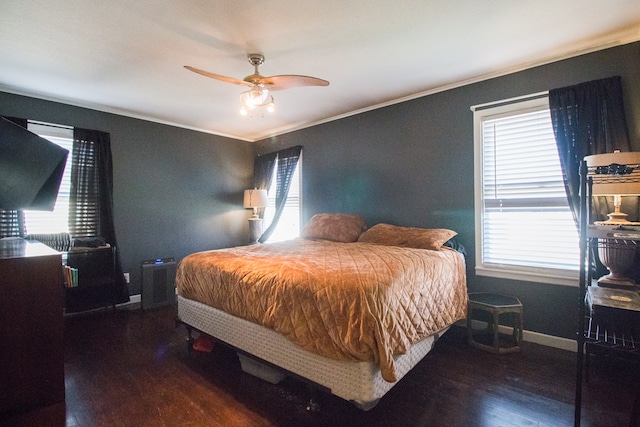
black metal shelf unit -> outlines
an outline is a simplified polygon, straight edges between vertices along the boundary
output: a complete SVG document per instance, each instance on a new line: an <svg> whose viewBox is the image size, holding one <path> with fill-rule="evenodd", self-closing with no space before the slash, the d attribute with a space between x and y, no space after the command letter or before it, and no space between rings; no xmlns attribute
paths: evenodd
<svg viewBox="0 0 640 427"><path fill-rule="evenodd" d="M626 184L640 185L640 168L636 167L632 172L628 171L623 177L615 173L610 173L601 167L588 166L586 161L582 161L580 171L581 178L580 199L580 253L579 312L577 338L577 356L574 425L579 427L582 407L583 380L588 379L590 355L605 355L630 360L640 361L640 331L639 327L640 311L636 311L640 296L637 285L623 289L597 286L598 277L593 277L593 270L599 249L610 248L627 251L633 251L634 257L640 241L640 227L639 223L619 224L596 224L592 219L592 198L594 185L609 184L613 178L623 179Z"/></svg>
<svg viewBox="0 0 640 427"><path fill-rule="evenodd" d="M108 247L89 248L70 251L63 254L63 261L65 265L77 269L77 282L72 287L67 283L65 289L65 311L69 313L89 310L102 307L115 306L116 298L116 263L115 253L116 249L113 245Z"/></svg>

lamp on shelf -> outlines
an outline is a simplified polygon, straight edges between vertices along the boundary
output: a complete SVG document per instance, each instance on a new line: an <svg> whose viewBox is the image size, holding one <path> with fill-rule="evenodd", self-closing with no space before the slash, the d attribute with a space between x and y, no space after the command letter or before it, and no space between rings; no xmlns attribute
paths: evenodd
<svg viewBox="0 0 640 427"><path fill-rule="evenodd" d="M249 226L250 242L256 244L262 233L262 220L258 214L258 208L263 208L268 206L268 199L267 190L261 189L249 189L244 191L244 201L243 205L245 209L253 208L253 213L249 221Z"/></svg>
<svg viewBox="0 0 640 427"><path fill-rule="evenodd" d="M613 226L639 226L640 222L632 222L626 219L628 214L621 212L622 196L640 196L640 152L617 152L593 155L584 157L592 179L592 196L614 196L614 211L607 215L609 219L604 221L596 221L594 225ZM627 276L633 267L636 257L636 245L634 241L620 238L598 238L598 254L601 262L609 269L610 273L598 279L598 284L607 287L630 287L635 286L635 281Z"/></svg>

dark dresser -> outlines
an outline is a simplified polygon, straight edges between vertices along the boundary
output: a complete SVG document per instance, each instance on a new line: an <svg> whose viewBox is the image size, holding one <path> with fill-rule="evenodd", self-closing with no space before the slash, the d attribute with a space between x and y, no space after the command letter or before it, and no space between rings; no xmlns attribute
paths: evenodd
<svg viewBox="0 0 640 427"><path fill-rule="evenodd" d="M41 243L19 239L1 239L0 244L0 354L0 426L31 426L36 425L65 426L64 344L63 339L63 321L64 293L61 254Z"/></svg>

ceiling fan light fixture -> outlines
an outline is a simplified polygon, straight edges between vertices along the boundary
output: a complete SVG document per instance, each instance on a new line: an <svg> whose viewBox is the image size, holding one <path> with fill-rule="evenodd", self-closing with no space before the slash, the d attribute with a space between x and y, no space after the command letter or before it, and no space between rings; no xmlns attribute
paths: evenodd
<svg viewBox="0 0 640 427"><path fill-rule="evenodd" d="M269 101L266 105L266 108L268 112L273 113L275 112L275 103L272 95L270 98L270 103Z"/></svg>
<svg viewBox="0 0 640 427"><path fill-rule="evenodd" d="M244 116L250 115L253 110L260 107L265 107L269 113L275 112L275 104L273 96L269 94L269 90L260 85L254 85L249 89L241 93L240 97L241 105L240 114Z"/></svg>
<svg viewBox="0 0 640 427"><path fill-rule="evenodd" d="M244 107L249 110L252 110L261 105L265 103L265 102L269 96L269 91L265 88L258 85L254 85L249 89L241 93L240 99Z"/></svg>

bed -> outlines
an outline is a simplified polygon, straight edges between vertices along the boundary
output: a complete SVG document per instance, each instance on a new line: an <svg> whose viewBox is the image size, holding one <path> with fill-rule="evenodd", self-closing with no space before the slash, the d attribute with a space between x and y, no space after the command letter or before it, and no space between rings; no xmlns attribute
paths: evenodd
<svg viewBox="0 0 640 427"><path fill-rule="evenodd" d="M238 349L243 370L275 383L289 373L304 378L363 409L369 409L428 353L439 336L457 321L466 318L467 294L464 257L457 251L445 245L457 233L446 229L422 229L379 224L365 231L363 219L357 215L319 214L313 217L302 231L300 238L284 242L254 245L193 253L179 263L176 276L179 320L190 328L203 332Z"/></svg>

